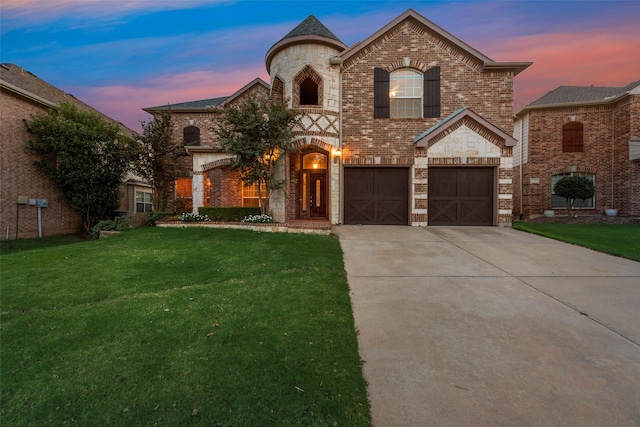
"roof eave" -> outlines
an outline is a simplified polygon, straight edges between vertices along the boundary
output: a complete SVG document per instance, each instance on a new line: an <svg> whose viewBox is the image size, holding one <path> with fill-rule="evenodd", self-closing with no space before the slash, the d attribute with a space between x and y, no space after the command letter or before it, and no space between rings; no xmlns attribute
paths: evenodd
<svg viewBox="0 0 640 427"><path fill-rule="evenodd" d="M3 80L0 80L0 87L17 94L23 97L43 105L47 107L56 108L58 104L41 97L14 85Z"/></svg>
<svg viewBox="0 0 640 427"><path fill-rule="evenodd" d="M484 63L483 71L512 71L515 77L517 75L533 64L533 62L500 62L490 61Z"/></svg>
<svg viewBox="0 0 640 427"><path fill-rule="evenodd" d="M394 27L403 21L409 18L413 18L446 40L474 57L479 61L483 63L493 63L494 61L474 48L464 42L431 21L421 15L412 9L409 9L403 13L363 41L355 44L350 48L342 52L341 56L344 62L355 55L368 45L373 42Z"/></svg>
<svg viewBox="0 0 640 427"><path fill-rule="evenodd" d="M343 51L348 48L345 44L335 39L319 35L301 35L299 36L295 36L282 39L270 48L265 57L265 62L267 71L270 72L271 61L276 54L281 50L287 47L298 44L321 44L336 48L339 51Z"/></svg>
<svg viewBox="0 0 640 427"><path fill-rule="evenodd" d="M527 112L533 110L537 110L555 108L563 108L578 107L591 106L604 105L616 102L625 97L630 96L630 92L626 92L609 98L596 100L578 101L573 102L557 103L534 105L530 105L526 106L514 115L517 117L521 117Z"/></svg>
<svg viewBox="0 0 640 427"><path fill-rule="evenodd" d="M451 116L445 118L446 122L441 126L436 126L415 138L414 139L415 147L422 148L428 147L429 141L446 130L465 117L469 117L488 130L505 141L505 147L512 147L517 144L517 140L503 130L488 121L468 108L464 107L449 115Z"/></svg>

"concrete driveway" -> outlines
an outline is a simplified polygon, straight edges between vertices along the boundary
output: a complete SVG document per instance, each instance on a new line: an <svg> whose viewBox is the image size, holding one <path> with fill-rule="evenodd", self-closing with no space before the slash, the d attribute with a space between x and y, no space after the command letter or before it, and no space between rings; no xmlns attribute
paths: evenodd
<svg viewBox="0 0 640 427"><path fill-rule="evenodd" d="M374 426L640 426L640 264L511 229L491 227L441 227L335 226L343 250L365 378L368 384Z"/></svg>

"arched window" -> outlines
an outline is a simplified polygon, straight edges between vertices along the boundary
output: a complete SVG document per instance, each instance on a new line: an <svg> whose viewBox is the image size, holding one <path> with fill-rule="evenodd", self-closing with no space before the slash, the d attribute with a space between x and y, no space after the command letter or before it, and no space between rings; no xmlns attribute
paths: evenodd
<svg viewBox="0 0 640 427"><path fill-rule="evenodd" d="M195 126L188 126L183 129L184 145L200 145L200 129Z"/></svg>
<svg viewBox="0 0 640 427"><path fill-rule="evenodd" d="M423 94L423 74L413 69L400 69L390 73L389 87L390 113L390 118L421 118L422 114L423 104L422 100Z"/></svg>
<svg viewBox="0 0 640 427"><path fill-rule="evenodd" d="M380 119L387 118L439 118L441 113L440 96L440 67L436 66L427 70L422 74L416 70L405 68L390 72L385 69L379 68L374 68L374 118Z"/></svg>
<svg viewBox="0 0 640 427"><path fill-rule="evenodd" d="M583 152L583 125L581 122L573 121L567 123L563 125L563 131L562 152Z"/></svg>
<svg viewBox="0 0 640 427"><path fill-rule="evenodd" d="M318 87L317 83L313 81L309 76L300 84L300 105L318 105Z"/></svg>
<svg viewBox="0 0 640 427"><path fill-rule="evenodd" d="M294 107L307 106L321 106L323 103L323 79L311 66L307 65L294 77L293 82L292 102Z"/></svg>

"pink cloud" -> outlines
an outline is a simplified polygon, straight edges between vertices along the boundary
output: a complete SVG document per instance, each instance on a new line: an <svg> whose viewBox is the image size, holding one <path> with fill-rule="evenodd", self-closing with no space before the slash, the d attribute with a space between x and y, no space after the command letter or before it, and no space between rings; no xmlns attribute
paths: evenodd
<svg viewBox="0 0 640 427"><path fill-rule="evenodd" d="M586 86L590 85L619 87L640 79L640 57L634 54L640 44L640 36L635 23L623 25L607 30L588 31L546 34L511 38L490 46L485 52L496 60L517 61L534 61L533 65L515 78L516 96L515 106L517 110L561 85L571 85Z"/></svg>
<svg viewBox="0 0 640 427"><path fill-rule="evenodd" d="M122 123L133 130L140 131L140 120L147 121L150 117L142 108L227 96L231 95L256 78L259 77L268 82L269 77L261 64L253 68L247 68L237 71L232 71L223 73L210 71L196 71L173 75L165 75L157 77L139 85L121 85L90 87L74 87L74 92L81 99L104 114Z"/></svg>

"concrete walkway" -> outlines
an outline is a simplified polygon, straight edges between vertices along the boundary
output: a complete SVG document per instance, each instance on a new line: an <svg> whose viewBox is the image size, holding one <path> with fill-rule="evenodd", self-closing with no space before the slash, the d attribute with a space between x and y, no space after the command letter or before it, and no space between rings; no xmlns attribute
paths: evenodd
<svg viewBox="0 0 640 427"><path fill-rule="evenodd" d="M640 426L640 264L511 229L491 227L443 227L335 226L343 250L365 378L367 382L374 426Z"/></svg>

